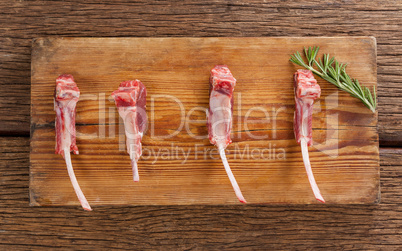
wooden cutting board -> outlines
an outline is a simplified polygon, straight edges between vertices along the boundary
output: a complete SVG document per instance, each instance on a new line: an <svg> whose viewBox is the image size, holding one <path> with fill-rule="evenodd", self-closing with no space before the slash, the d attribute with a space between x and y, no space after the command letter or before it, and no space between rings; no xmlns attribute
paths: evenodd
<svg viewBox="0 0 402 251"><path fill-rule="evenodd" d="M210 69L217 64L227 64L237 80L234 95L235 99L232 138L233 142L226 151L228 160L245 198L250 203L278 203L295 204L316 203L304 169L300 147L294 139L293 128L294 99L292 77L298 67L289 62L290 55L306 46L321 46L321 53L329 53L342 62L348 62L348 74L371 88L376 85L376 40L370 37L308 38L42 38L34 40L32 52L30 187L30 201L33 206L64 205L79 205L68 176L63 156L54 154L55 142L53 99L56 78L61 74L68 73L73 75L81 91L81 96L77 106L77 144L80 154L72 156L72 161L79 184L91 205L239 204L215 147L210 145L207 135L205 111L209 103L208 87ZM312 167L319 187L327 203L379 203L379 155L377 125L377 117L359 101L325 81L317 78L322 90L321 98L314 105L313 131L314 145L309 148ZM125 150L123 125L110 95L123 80L141 79L148 91L147 102L148 128L143 139L143 155L138 163L141 182L133 183L129 157Z"/></svg>

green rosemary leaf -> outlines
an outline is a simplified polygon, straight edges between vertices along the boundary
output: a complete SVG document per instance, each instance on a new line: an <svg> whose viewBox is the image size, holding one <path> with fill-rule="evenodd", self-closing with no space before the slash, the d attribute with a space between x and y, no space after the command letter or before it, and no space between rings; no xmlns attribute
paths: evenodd
<svg viewBox="0 0 402 251"><path fill-rule="evenodd" d="M375 87L373 87L373 93L374 103L374 107L378 106L377 105L377 103L376 92Z"/></svg>
<svg viewBox="0 0 402 251"><path fill-rule="evenodd" d="M355 88L355 89L359 90L359 91L362 95L364 93L362 87L360 85L358 80L356 79L355 79L351 82L354 84Z"/></svg>
<svg viewBox="0 0 402 251"><path fill-rule="evenodd" d="M365 87L367 91L367 96L366 96L369 100L371 104L374 104L374 100L373 99L370 91L369 88Z"/></svg>

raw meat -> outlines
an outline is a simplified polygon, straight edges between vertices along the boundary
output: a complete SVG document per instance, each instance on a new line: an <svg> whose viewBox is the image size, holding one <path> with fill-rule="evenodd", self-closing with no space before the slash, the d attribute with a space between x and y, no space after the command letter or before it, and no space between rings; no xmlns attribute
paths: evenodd
<svg viewBox="0 0 402 251"><path fill-rule="evenodd" d="M56 134L56 154L61 154L65 159L69 176L77 196L81 204L84 209L90 211L92 210L89 204L81 190L74 173L71 161L70 150L75 154L79 154L76 144L75 116L76 110L76 104L79 98L80 92L76 84L72 75L65 74L59 76L56 80L56 86L54 98L54 108L56 112L56 120L55 124Z"/></svg>
<svg viewBox="0 0 402 251"><path fill-rule="evenodd" d="M207 123L209 134L210 143L218 147L222 161L230 181L237 196L240 202L247 203L243 196L229 165L225 153L225 149L231 142L230 134L232 126L233 96L234 87L236 83L236 79L235 79L226 65L217 65L211 70L210 83L210 98L209 109L207 112Z"/></svg>
<svg viewBox="0 0 402 251"><path fill-rule="evenodd" d="M120 117L123 119L124 123L126 138L126 143L127 151L130 155L131 162L133 173L133 180L138 183L139 179L137 162L142 153L141 142L147 124L146 109L146 88L138 79L133 81L126 81L121 83L118 89L112 93L112 96L115 100L116 105L118 109Z"/></svg>
<svg viewBox="0 0 402 251"><path fill-rule="evenodd" d="M294 80L295 100L296 108L294 116L294 131L297 142L301 145L303 160L310 184L316 199L324 203L325 202L322 196L314 178L309 160L308 147L312 145L312 107L315 99L319 98L321 93L321 89L310 70L298 70L294 75Z"/></svg>

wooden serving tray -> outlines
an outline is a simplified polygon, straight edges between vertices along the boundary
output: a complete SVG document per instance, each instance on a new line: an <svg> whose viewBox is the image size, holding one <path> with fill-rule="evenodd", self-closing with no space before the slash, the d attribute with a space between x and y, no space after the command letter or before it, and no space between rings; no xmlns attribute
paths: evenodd
<svg viewBox="0 0 402 251"><path fill-rule="evenodd" d="M234 94L235 98L232 138L233 142L226 151L229 163L243 193L249 203L282 203L295 204L316 203L304 169L300 147L294 139L293 128L294 99L292 77L298 67L289 62L290 55L306 46L321 46L321 51L335 56L339 61L348 63L348 73L370 88L376 85L376 40L370 37L308 38L42 38L34 40L32 51L30 188L30 201L33 206L64 205L79 205L68 176L63 156L54 154L55 142L53 99L55 80L60 74L68 73L73 75L81 91L81 98L77 105L77 145L81 154L72 156L72 161L79 184L91 205L239 204L215 147L208 142L205 113L209 101L208 84L210 69L217 64L227 64L237 80ZM314 145L309 148L312 167L319 187L327 203L379 203L379 155L377 125L377 117L358 100L317 77L322 90L321 98L314 105L313 131ZM124 130L110 93L116 89L121 81L139 79L145 84L148 93L147 100L148 128L143 139L143 156L138 163L141 182L133 183L129 157L124 146Z"/></svg>

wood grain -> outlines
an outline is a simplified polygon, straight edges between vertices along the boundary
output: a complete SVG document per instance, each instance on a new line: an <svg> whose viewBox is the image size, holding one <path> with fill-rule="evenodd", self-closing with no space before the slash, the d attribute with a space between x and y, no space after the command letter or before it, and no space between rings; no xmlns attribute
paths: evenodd
<svg viewBox="0 0 402 251"><path fill-rule="evenodd" d="M399 25L402 21L402 5L400 1L346 1L342 2L322 1L271 1L267 2L255 1L204 1L200 3L196 1L116 1L112 4L94 1L73 1L0 1L0 77L1 88L0 131L1 135L29 135L29 110L25 104L31 99L26 90L30 84L30 56L32 39L45 36L87 36L91 37L156 36L160 37L179 36L193 36L197 37L214 36L258 37L281 36L376 36L378 45L378 60L379 132L381 145L402 145L402 112L401 90L402 76L400 72L402 65L402 31ZM15 113L9 113L8 109L16 109Z"/></svg>
<svg viewBox="0 0 402 251"><path fill-rule="evenodd" d="M173 249L177 250L200 249L225 250L230 249L292 249L370 250L398 250L402 244L401 233L402 211L401 213L402 148L384 148L380 149L381 167L381 203L370 205L323 205L319 204L309 205L238 205L214 206L210 205L174 206L111 206L97 207L91 212L85 212L78 205L73 207L30 207L28 194L29 164L29 138L0 138L0 249L28 249L59 248L70 249L139 249Z"/></svg>
<svg viewBox="0 0 402 251"><path fill-rule="evenodd" d="M73 157L74 166L81 186L91 205L126 204L135 205L214 204L238 203L217 153L206 137L205 110L208 106L209 70L216 64L228 64L236 79L233 139L235 143L228 148L227 154L233 171L248 203L315 203L303 166L300 148L294 140L293 129L294 100L292 76L297 68L288 61L289 55L305 44L316 42L322 45L322 49L351 64L349 70L371 88L376 85L375 40L371 38L355 38L118 38L48 38L35 40L32 53L31 118L31 182L30 189L32 205L74 205L78 203L67 175L63 158L54 154L54 129L53 92L57 76L64 73L73 74L80 89L82 102L77 105L77 141L81 154ZM313 123L316 146L310 149L311 160L317 182L328 203L373 203L379 200L379 177L377 117L359 102L324 81L320 81L322 92ZM139 78L147 86L149 128L143 140L144 155L139 162L140 182L134 184L124 141L124 132L121 128L115 106L108 98L122 80ZM277 63L268 64L268 59Z"/></svg>

